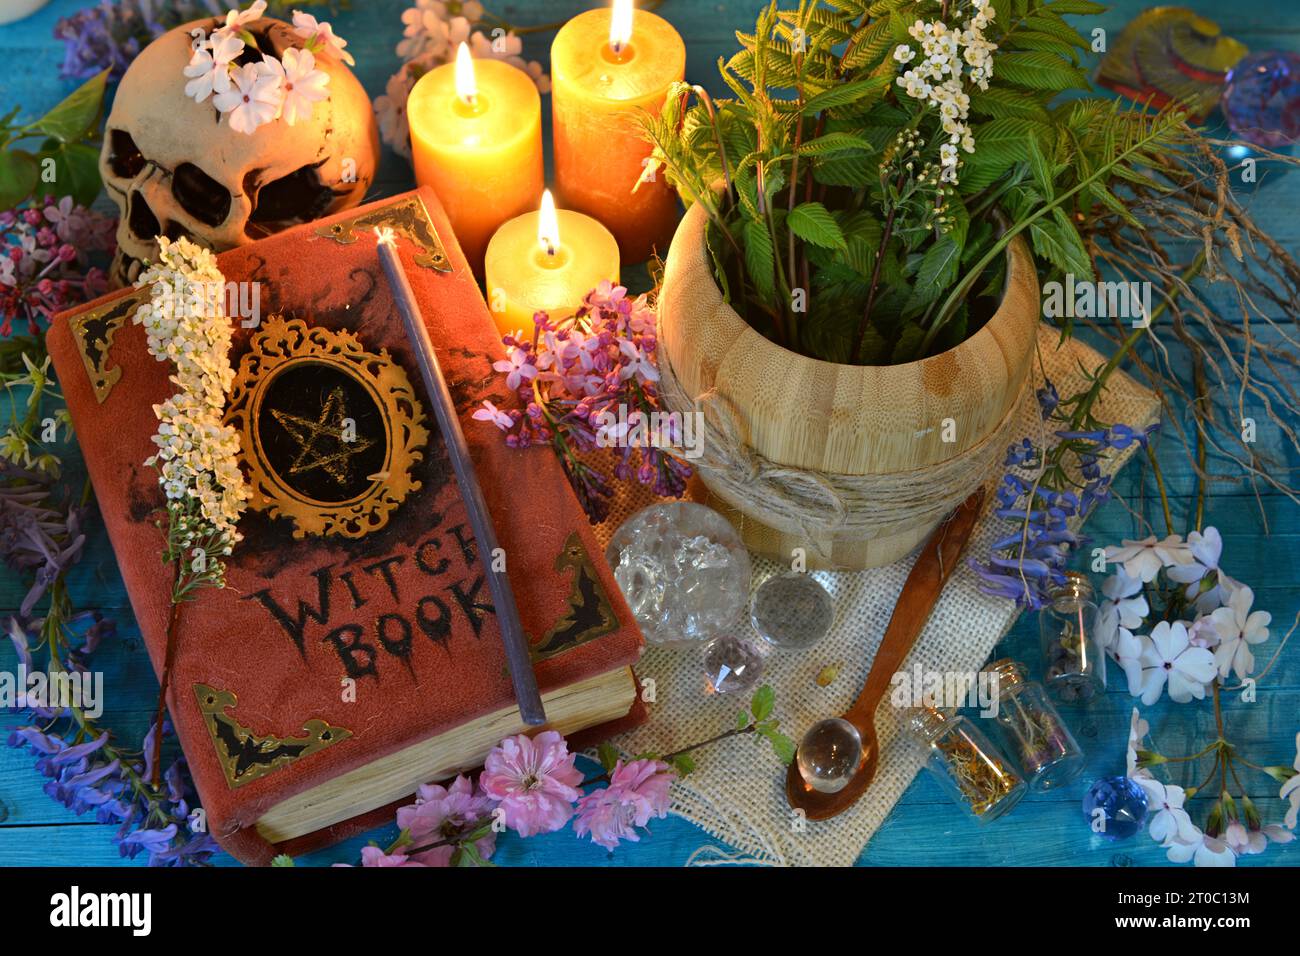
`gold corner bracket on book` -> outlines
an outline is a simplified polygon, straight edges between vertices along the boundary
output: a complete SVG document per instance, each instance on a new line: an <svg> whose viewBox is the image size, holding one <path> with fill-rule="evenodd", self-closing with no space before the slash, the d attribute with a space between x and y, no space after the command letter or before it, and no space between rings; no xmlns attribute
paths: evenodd
<svg viewBox="0 0 1300 956"><path fill-rule="evenodd" d="M70 331L76 343L98 404L103 404L122 375L122 367L110 364L109 354L118 331L148 299L149 293L146 289L117 299L105 305L78 315L69 320Z"/></svg>
<svg viewBox="0 0 1300 956"><path fill-rule="evenodd" d="M302 725L303 736L259 735L238 722L231 713L237 705L236 693L217 689L197 682L193 687L204 722L210 734L228 785L234 789L256 780L352 736L352 731L315 718L305 721Z"/></svg>
<svg viewBox="0 0 1300 956"><path fill-rule="evenodd" d="M314 234L344 244L356 242L361 233L371 232L378 227L387 227L402 235L419 248L414 260L417 265L442 273L452 273L452 266L426 208L419 196L410 196L365 213L318 227Z"/></svg>

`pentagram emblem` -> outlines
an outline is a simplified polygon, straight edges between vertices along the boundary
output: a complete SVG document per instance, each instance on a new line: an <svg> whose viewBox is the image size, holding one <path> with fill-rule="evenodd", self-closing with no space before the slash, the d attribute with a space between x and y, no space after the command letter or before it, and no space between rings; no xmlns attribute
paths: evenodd
<svg viewBox="0 0 1300 956"><path fill-rule="evenodd" d="M352 333L308 326L304 321L272 317L252 339L250 351L240 361L226 419L240 433L243 458L249 472L252 508L292 519L295 536L318 534L360 537L385 526L392 511L420 484L410 474L428 438L423 411L404 371L384 352L367 352Z"/></svg>
<svg viewBox="0 0 1300 956"><path fill-rule="evenodd" d="M287 471L288 476L298 476L320 468L340 487L346 487L352 472L350 464L354 457L376 444L373 438L356 435L355 422L347 413L343 387L336 387L330 391L318 418L314 420L277 408L270 409L271 416L299 443L300 449Z"/></svg>

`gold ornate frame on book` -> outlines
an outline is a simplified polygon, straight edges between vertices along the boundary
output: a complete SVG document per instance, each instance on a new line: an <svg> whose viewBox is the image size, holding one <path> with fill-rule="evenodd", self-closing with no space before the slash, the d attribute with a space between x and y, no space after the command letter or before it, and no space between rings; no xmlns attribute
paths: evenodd
<svg viewBox="0 0 1300 956"><path fill-rule="evenodd" d="M314 534L360 538L385 526L392 512L421 484L412 474L429 438L424 410L404 370L384 350L368 352L353 333L309 325L303 320L272 316L251 339L249 351L241 358L227 407L226 420L239 434L251 491L250 508L293 521L295 539Z"/></svg>

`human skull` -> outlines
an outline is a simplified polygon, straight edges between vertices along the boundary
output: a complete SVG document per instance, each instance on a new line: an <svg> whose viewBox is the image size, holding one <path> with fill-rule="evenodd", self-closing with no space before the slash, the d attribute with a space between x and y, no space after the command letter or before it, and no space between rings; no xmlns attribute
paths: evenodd
<svg viewBox="0 0 1300 956"><path fill-rule="evenodd" d="M118 251L110 277L117 286L134 282L144 262L158 258L157 236L185 237L219 252L360 203L374 178L379 156L378 135L371 104L361 85L345 65L326 55L316 56L317 68L329 74L328 98L315 103L310 117L291 126L281 118L265 124L249 134L233 130L209 97L201 103L186 95L184 69L191 59L193 37L206 35L223 24L219 19L205 19L186 24L161 36L142 51L123 77L108 121L99 166L107 191L119 208ZM263 17L246 26L258 45L247 47L235 63L260 61L262 52L278 57L288 48L302 42L287 23Z"/></svg>

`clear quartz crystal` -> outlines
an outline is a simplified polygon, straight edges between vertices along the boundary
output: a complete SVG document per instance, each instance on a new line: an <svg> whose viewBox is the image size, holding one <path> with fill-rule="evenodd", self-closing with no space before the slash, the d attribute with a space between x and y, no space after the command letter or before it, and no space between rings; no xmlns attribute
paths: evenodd
<svg viewBox="0 0 1300 956"><path fill-rule="evenodd" d="M704 506L688 502L672 502L648 507L629 518L612 538L605 554L616 579L648 643L673 646L684 646L708 641L727 631L739 620L749 595L750 559L734 528L722 515Z"/></svg>
<svg viewBox="0 0 1300 956"><path fill-rule="evenodd" d="M735 694L747 692L757 686L764 668L762 655L752 642L733 636L723 636L712 641L705 649L704 659L705 675L711 692L726 694Z"/></svg>
<svg viewBox="0 0 1300 956"><path fill-rule="evenodd" d="M751 622L758 634L778 648L800 650L811 647L829 631L834 619L834 605L830 595L820 583L805 573L791 572L770 578L756 589L751 606Z"/></svg>
<svg viewBox="0 0 1300 956"><path fill-rule="evenodd" d="M859 731L848 721L837 717L820 721L811 727L798 747L797 764L800 775L809 787L824 793L834 793L844 788L857 770L862 758L862 743Z"/></svg>

